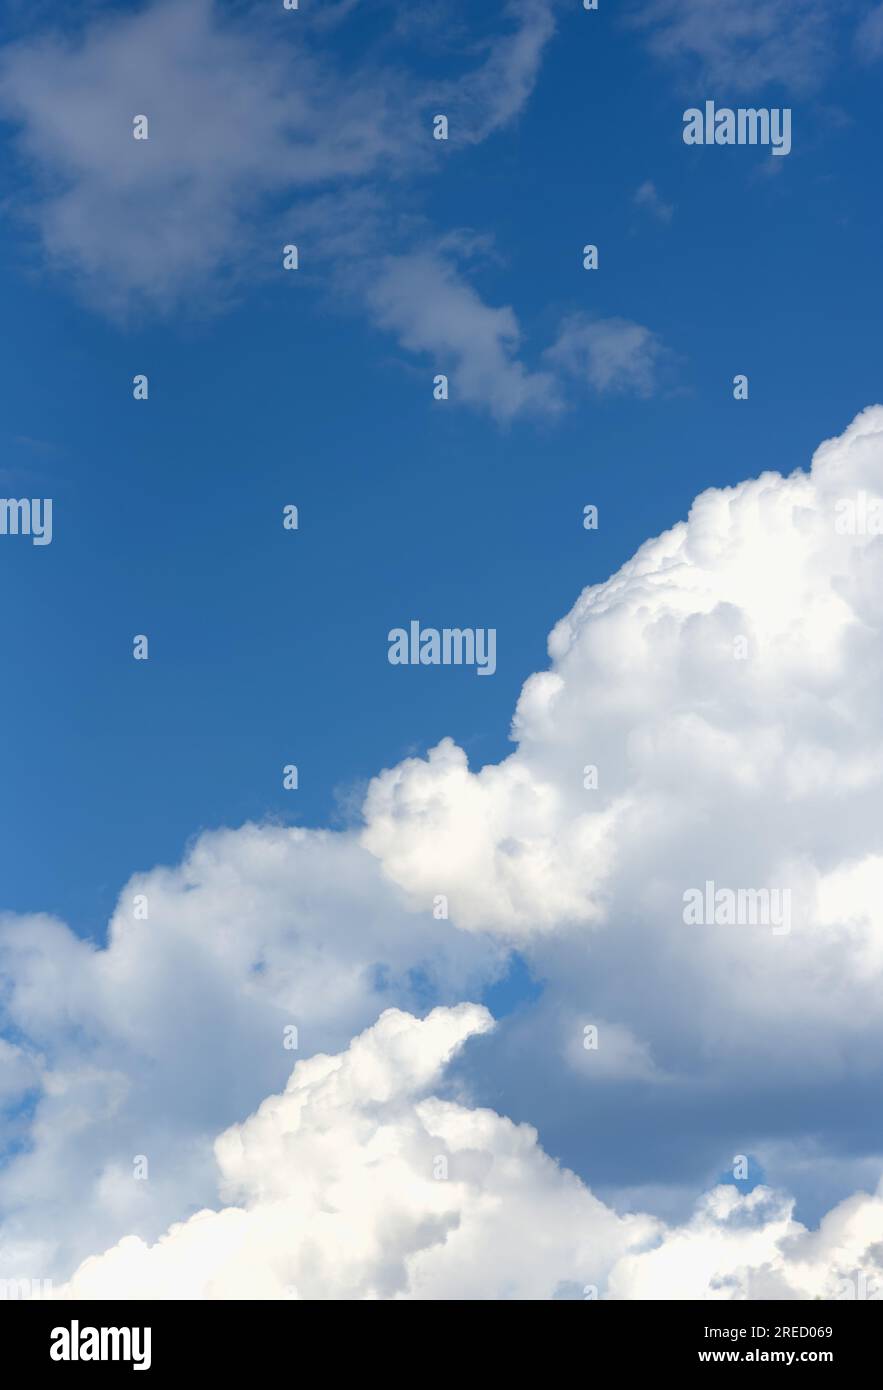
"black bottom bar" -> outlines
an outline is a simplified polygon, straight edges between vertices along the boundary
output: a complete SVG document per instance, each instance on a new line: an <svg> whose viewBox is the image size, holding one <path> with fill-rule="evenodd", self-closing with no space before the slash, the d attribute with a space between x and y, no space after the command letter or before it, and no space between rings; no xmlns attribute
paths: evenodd
<svg viewBox="0 0 883 1390"><path fill-rule="evenodd" d="M6 1302L0 1303L0 1332L23 1372L47 1369L57 1376L147 1373L216 1372L227 1379L240 1373L293 1375L339 1372L341 1349L345 1344L364 1371L372 1364L378 1370L376 1333L428 1336L433 1370L475 1379L475 1351L500 1370L515 1353L521 1358L528 1339L532 1354L550 1358L548 1373L564 1351L591 1372L608 1369L678 1374L687 1370L710 1376L729 1368L778 1367L784 1375L817 1366L839 1376L875 1365L881 1326L880 1310L875 1302L587 1302L519 1305L514 1317L512 1304L455 1304L445 1313L428 1303L384 1310L380 1305L286 1302ZM341 1341L341 1334L354 1333L365 1341ZM416 1369L410 1355L411 1370L401 1372L410 1382ZM554 1338L543 1353L539 1339Z"/></svg>

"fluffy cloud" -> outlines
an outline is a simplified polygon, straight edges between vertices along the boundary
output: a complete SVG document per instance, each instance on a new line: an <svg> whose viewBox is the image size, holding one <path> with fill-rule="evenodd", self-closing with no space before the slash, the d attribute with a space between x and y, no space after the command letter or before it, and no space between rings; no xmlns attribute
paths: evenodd
<svg viewBox="0 0 883 1390"><path fill-rule="evenodd" d="M486 1051L486 1097L501 1089L555 1149L576 1161L579 1106L602 1104L605 1118L595 1147L596 1185L623 1187L614 1156L633 1135L618 1106L597 1088L640 1080L645 1129L668 1156L632 1173L632 1185L713 1178L736 1152L771 1153L790 1137L819 1138L819 1114L827 1114L832 1142L877 1163L881 1147L867 1106L881 1075L880 835L883 806L883 730L880 717L883 540L861 525L862 504L883 490L883 409L875 406L817 452L811 473L772 474L698 497L687 520L645 546L609 581L586 590L550 636L551 667L526 681L512 725L518 750L500 764L474 770L451 741L376 778L368 793L363 841L414 904L447 892L457 926L508 938L523 953L545 992L527 1016L513 1019ZM790 896L789 930L771 920L686 922L684 894L722 891ZM548 1097L548 1075L563 1081L562 1067L572 1079L571 1122ZM600 1029L596 1052L581 1047L586 1025Z"/></svg>
<svg viewBox="0 0 883 1390"><path fill-rule="evenodd" d="M876 954L858 904L876 917L873 892L879 843L873 808L880 808L883 753L876 687L881 671L878 585L881 541L873 534L848 534L849 504L883 484L883 408L872 408L817 453L812 473L772 474L698 497L687 520L646 545L612 579L586 590L549 637L551 667L527 680L512 724L518 750L502 763L471 772L464 754L450 741L377 777L368 792L363 843L381 860L388 875L416 901L449 888L454 920L467 929L506 931L519 942L576 926L595 954L627 936L644 950L665 930L670 967L732 993L731 970L743 971L751 1011L791 1025L799 1013L846 1022L878 982ZM686 927L682 918L684 890L709 879L723 886L789 886L793 895L792 931L779 937L755 928ZM852 999L832 998L826 981L832 968ZM798 984L792 1008L779 987L785 977ZM586 766L598 768L598 788L584 787ZM837 868L837 893L826 888L826 877Z"/></svg>
<svg viewBox="0 0 883 1390"><path fill-rule="evenodd" d="M138 877L125 891L103 950L48 919L7 919L0 941L11 1097L33 1092L32 1120L0 1178L5 1267L10 1277L67 1272L84 1256L132 1231L143 1241L218 1199L209 1139L283 1084L292 1056L281 1047L285 1024L301 1027L301 1055L340 1049L389 1005L416 1010L477 996L516 945L541 986L538 996L450 1061L447 1083L475 1105L535 1124L546 1152L585 1169L587 1116L591 1119L590 1185L608 1208L661 1212L677 1190L678 1210L665 1216L681 1242L709 1221L725 1247L701 1279L743 1281L738 1271L776 1263L782 1233L802 1237L803 1228L759 1197L730 1211L731 1194L687 1220L683 1196L712 1186L738 1152L821 1211L881 1170L875 1105L881 1070L883 728L880 715L883 542L873 499L883 491L883 407L872 407L817 451L810 473L772 474L700 495L686 520L647 544L607 582L587 589L549 637L550 667L527 680L512 721L516 749L504 762L475 770L451 740L376 777L366 797L363 829L336 834L251 827L201 838L182 867ZM791 893L789 920L685 921L684 893L711 883L726 891ZM611 1288L649 1287L661 1262L633 1249L634 1271ZM594 1280L557 1254L555 1281ZM150 1156L150 1183L132 1182L132 1158ZM788 1288L811 1291L819 1281L789 1269ZM743 1250L742 1219L767 1228ZM149 921L132 916L135 893L148 895ZM450 922L433 918L436 895L448 896Z"/></svg>
<svg viewBox="0 0 883 1390"><path fill-rule="evenodd" d="M720 1186L704 1197L688 1224L668 1231L653 1248L625 1255L611 1273L607 1296L620 1299L875 1299L883 1299L883 1192L857 1193L826 1214L817 1231L810 1231L793 1219L791 1202L784 1196L761 1186L744 1197L731 1186Z"/></svg>
<svg viewBox="0 0 883 1390"><path fill-rule="evenodd" d="M0 919L0 1002L4 1031L17 1045L3 1044L0 1105L28 1104L12 1131L0 1176L0 1276L19 1277L23 1263L56 1277L96 1248L131 1230L152 1238L177 1217L217 1198L211 1146L215 1134L284 1082L296 1053L286 1049L286 1028L295 1025L300 1056L343 1045L391 1002L417 1007L425 998L454 1000L474 992L497 971L502 953L493 943L476 943L426 912L412 915L352 834L248 826L201 836L181 866L136 876L124 890L103 948L76 937L62 922L39 916ZM149 1160L149 1182L133 1181L133 1160L143 1153Z"/></svg>
<svg viewBox="0 0 883 1390"><path fill-rule="evenodd" d="M478 1111L427 1094L452 1052L469 1037L491 1027L490 1015L474 1005L435 1010L423 1021L391 1009L340 1056L318 1056L297 1065L283 1094L269 1098L251 1118L221 1135L215 1147L224 1191L239 1204L217 1212L202 1211L151 1247L132 1237L79 1269L62 1295L143 1297L462 1298L478 1297L549 1298L562 1282L602 1282L615 1256L652 1236L656 1224L646 1218L619 1218L596 1200L571 1174L562 1171L538 1148L535 1132L488 1111Z"/></svg>
<svg viewBox="0 0 883 1390"><path fill-rule="evenodd" d="M150 1246L133 1235L79 1267L59 1298L453 1299L847 1297L883 1295L883 1197L859 1194L829 1214L813 1234L793 1220L788 1200L762 1187L743 1197L731 1185L712 1190L683 1227L667 1228L646 1215L618 1216L540 1149L535 1131L497 1115L428 1094L454 1050L492 1025L486 1010L467 1004L434 1011L423 1021L391 1009L342 1053L298 1063L283 1093L268 1098L249 1119L223 1133L214 1146L224 1192L235 1205L199 1212Z"/></svg>
<svg viewBox="0 0 883 1390"><path fill-rule="evenodd" d="M381 859L386 873L417 902L429 902L435 894L445 892L456 920L467 929L505 930L517 940L576 917L585 923L601 916L592 885L603 883L610 854L610 838L617 808L569 813L567 793L552 779L543 779L516 757L471 773L465 753L447 738L423 759L409 759L372 781L366 800L363 844Z"/></svg>

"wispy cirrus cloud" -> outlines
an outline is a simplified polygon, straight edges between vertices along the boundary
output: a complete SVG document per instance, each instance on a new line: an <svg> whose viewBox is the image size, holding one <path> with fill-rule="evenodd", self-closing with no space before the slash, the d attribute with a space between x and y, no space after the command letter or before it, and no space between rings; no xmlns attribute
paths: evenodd
<svg viewBox="0 0 883 1390"><path fill-rule="evenodd" d="M653 181L648 180L641 184L635 193L633 201L637 207L644 208L659 221L666 224L671 221L674 211L673 206L662 199Z"/></svg>
<svg viewBox="0 0 883 1390"><path fill-rule="evenodd" d="M855 53L861 62L870 63L878 61L883 55L883 4L877 4L863 16L855 35Z"/></svg>
<svg viewBox="0 0 883 1390"><path fill-rule="evenodd" d="M550 365L570 377L587 385L598 394L633 394L639 397L651 396L658 387L660 369L672 360L658 336L645 326L620 317L596 318L581 313L569 316L563 323L555 343L545 351L544 360Z"/></svg>
<svg viewBox="0 0 883 1390"><path fill-rule="evenodd" d="M517 357L522 335L512 306L492 307L483 301L451 259L436 250L389 258L382 262L366 298L380 326L395 333L402 346L412 351L431 355L439 370L449 376L454 395L470 404L484 404L499 421L507 421L522 413L558 414L563 407L559 382L549 369L531 370Z"/></svg>
<svg viewBox="0 0 883 1390"><path fill-rule="evenodd" d="M418 80L381 45L346 72L324 43L332 19L345 20L349 10L279 22L252 8L225 18L214 0L159 0L134 14L102 13L77 32L12 44L0 58L0 108L17 130L14 138L27 178L18 191L15 207L36 229L43 256L92 306L123 322L142 315L222 308L250 280L276 273L283 243L297 239L303 267L396 338L402 349L431 361L451 379L454 400L487 411L502 423L521 415L557 416L564 407L566 376L576 377L565 344L531 364L521 356L525 338L514 306L486 303L470 279L462 232L441 235L415 217L409 189L438 166L443 144L431 138L431 115L440 108L450 113L451 136L447 151L484 140L513 121L528 101L555 23L552 0L512 0L500 8L491 32L467 47L467 70L454 80ZM592 329L587 378L595 389L650 389L650 375L627 361L616 320L606 330ZM133 116L148 116L149 139L133 140Z"/></svg>
<svg viewBox="0 0 883 1390"><path fill-rule="evenodd" d="M324 43L331 19L347 19L349 9L281 24L249 6L234 20L210 0L159 0L134 14L102 13L77 32L11 44L0 57L0 108L17 130L14 138L27 178L18 191L15 207L36 229L43 256L92 306L121 321L148 314L222 308L249 280L276 272L283 243L296 238L304 266L396 338L403 350L425 357L450 378L454 400L489 412L502 423L521 415L557 416L565 406L565 379L574 378L571 328L555 349L530 363L521 356L525 338L514 306L486 303L470 279L462 232L440 234L414 217L411 188L458 146L480 142L514 121L530 98L554 24L553 0L510 0L498 10L492 31L466 45L467 70L453 80L418 80L381 45L346 72ZM584 375L595 390L650 389L650 376L614 319L583 334L589 369ZM431 115L440 109L450 113L450 144L431 139ZM149 139L133 140L135 115L148 116ZM646 364L653 335L646 334L641 360Z"/></svg>
<svg viewBox="0 0 883 1390"><path fill-rule="evenodd" d="M0 60L0 112L16 127L15 144L30 180L18 189L17 209L34 224L49 263L70 276L92 303L120 317L138 307L167 312L224 281L256 271L272 254L263 242L278 224L273 216L287 202L324 191L353 189L369 179L391 199L391 179L431 170L438 151L431 138L427 104L438 89L463 113L458 139L479 141L514 118L530 94L553 23L548 0L516 0L501 9L501 31L485 44L475 66L454 83L427 84L384 56L369 54L346 71L323 43L328 23L249 7L236 18L223 14L214 0L159 0L136 13L101 14L80 31L9 44ZM149 140L133 140L133 116L149 117Z"/></svg>
<svg viewBox="0 0 883 1390"><path fill-rule="evenodd" d="M702 80L733 91L755 90L774 83L798 92L810 91L821 82L832 60L834 19L845 8L843 0L820 6L812 0L746 0L736 5L723 4L716 0L650 0L629 12L628 23L646 34L651 53L674 66L684 81Z"/></svg>

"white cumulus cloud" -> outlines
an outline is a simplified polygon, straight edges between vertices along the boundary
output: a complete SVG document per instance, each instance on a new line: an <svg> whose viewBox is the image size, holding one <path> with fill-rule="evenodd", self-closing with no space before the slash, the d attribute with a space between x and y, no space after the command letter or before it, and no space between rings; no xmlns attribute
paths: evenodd
<svg viewBox="0 0 883 1390"><path fill-rule="evenodd" d="M883 547L873 503L883 492L883 407L872 407L817 451L810 470L763 476L698 497L687 519L645 545L607 582L587 588L549 637L550 667L527 680L513 718L514 753L500 763L475 770L451 739L378 775L367 792L362 830L333 833L253 827L201 837L181 867L137 876L124 892L105 947L94 947L51 918L5 918L0 935L9 1097L34 1096L0 1180L4 1275L67 1275L81 1259L129 1234L148 1244L172 1223L219 1202L210 1139L283 1085L293 1057L281 1045L284 1025L300 1026L300 1056L343 1049L389 1005L414 1012L479 996L515 944L535 977L538 995L451 1061L446 1085L464 1088L470 1113L504 1110L535 1125L548 1153L567 1156L611 1211L646 1210L635 1195L711 1188L737 1153L754 1155L770 1185L835 1204L882 1167L873 1101L881 1081L883 730L879 693L883 679ZM789 1212L728 1194L694 1216L665 1216L681 1241L712 1223L702 1279L759 1289L764 1260L781 1286L815 1297L821 1273L800 1273L779 1235L807 1237ZM790 893L787 931L762 920L686 922L684 893ZM558 1290L585 1261L556 1256L556 1274L526 1287ZM628 1277L610 1288L649 1288L662 1262L649 1257ZM872 1248L878 1199L857 1197ZM253 1191L219 1221L232 1227L256 1201ZM150 1182L132 1180L136 1154L150 1157ZM390 1289L425 1287L403 1278L400 1251ZM134 894L150 899L149 921L133 917ZM432 916L437 895L448 897L450 920ZM836 1270L865 1255L847 1242ZM743 1250L742 1225L764 1227Z"/></svg>
<svg viewBox="0 0 883 1390"><path fill-rule="evenodd" d="M466 1040L492 1026L487 1010L467 1004L431 1012L424 1021L391 1009L342 1053L298 1063L283 1093L267 1098L253 1116L223 1133L214 1146L224 1191L236 1205L201 1211L151 1245L133 1236L85 1262L56 1294L59 1298L430 1299L671 1298L694 1299L883 1297L883 1197L858 1194L828 1214L816 1233L794 1221L788 1198L762 1187L743 1197L730 1185L708 1193L684 1226L668 1227L646 1215L618 1216L543 1152L531 1127L428 1094L450 1057Z"/></svg>
<svg viewBox="0 0 883 1390"><path fill-rule="evenodd" d="M572 1174L563 1171L538 1148L535 1132L486 1110L477 1110L427 1094L454 1050L492 1023L486 1010L467 1004L434 1011L422 1021L394 1009L387 1012L339 1056L317 1056L297 1065L284 1092L265 1101L251 1118L220 1135L215 1148L224 1191L238 1203L219 1212L202 1211L151 1246L133 1237L81 1266L60 1296L178 1298L551 1298L561 1284L603 1281L615 1256L651 1237L657 1225L646 1217L621 1218L598 1202Z"/></svg>

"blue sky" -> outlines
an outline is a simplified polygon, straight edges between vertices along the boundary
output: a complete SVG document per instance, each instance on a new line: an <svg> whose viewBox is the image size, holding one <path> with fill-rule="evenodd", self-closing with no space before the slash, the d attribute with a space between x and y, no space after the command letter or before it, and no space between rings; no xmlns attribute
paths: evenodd
<svg viewBox="0 0 883 1390"><path fill-rule="evenodd" d="M489 4L478 22L449 5L266 6L198 0L177 21L168 6L98 3L60 14L51 6L6 5L0 75L3 306L1 491L55 499L53 544L0 541L5 641L0 911L52 914L99 946L130 877L179 863L202 832L246 824L354 828L371 778L452 738L475 771L511 755L510 724L525 679L548 666L547 635L587 586L604 582L649 538L684 520L696 495L774 470L787 476L880 395L880 199L878 184L883 9L869 5L745 4L740 28L725 6L547 3ZM880 1076L859 1066L822 1093L810 1077L759 1093L753 1071L724 1079L674 1024L660 1054L668 1085L653 1090L639 1064L593 1096L592 1120L554 1089L533 1030L571 1008L543 979L567 975L568 942L536 950L519 927L496 937L515 960L507 979L468 956L478 990L420 984L421 962L402 965L405 1004L478 996L512 1027L471 1043L450 1074L482 1103L538 1126L545 1149L615 1198L681 1216L685 1196L718 1179L741 1138L770 1141L751 1171L796 1190L800 1217L813 1220L863 1178L880 1145L869 1110ZM467 667L398 669L387 661L387 632L416 618L432 626L495 627L498 670L486 680ZM793 151L685 146L682 113L707 100L793 110ZM277 1062L235 1097L240 1107L285 1083ZM327 1037L336 1048L371 1020L354 1010ZM240 1118L220 1096L208 1106L207 1129ZM149 149L131 140L131 117L150 115ZM450 140L431 140L434 112L450 112ZM301 268L282 271L282 245L297 242ZM450 399L432 399L435 373L451 374ZM150 662L132 660L132 638L149 635ZM149 401L132 400L135 374L149 375ZM599 270L582 269L584 244L599 246ZM299 790L283 791L282 767L297 764ZM298 505L298 532L282 529L282 508ZM735 374L749 375L749 400L733 400ZM581 526L586 503L600 508L598 531ZM711 804L738 827L743 809ZM242 74L226 104L224 72ZM177 1209L163 1197L155 1229ZM568 324L583 347L567 358Z"/></svg>
<svg viewBox="0 0 883 1390"><path fill-rule="evenodd" d="M523 679L544 664L545 634L583 586L609 575L645 539L681 519L697 491L767 469L803 466L813 446L876 395L879 244L875 184L864 176L880 145L879 69L851 62L799 99L779 80L752 99L794 106L794 151L781 160L760 149L693 150L682 143L682 110L707 96L708 78L660 64L612 6L591 14L563 5L531 99L513 125L471 149L432 150L393 200L441 234L467 226L493 243L469 279L490 305L513 305L523 329L525 360L536 361L561 317L577 311L633 319L654 331L673 358L650 399L585 393L560 419L497 424L479 409L431 400L431 379L444 357L406 353L369 319L334 302L323 272L246 278L231 309L216 312L213 289L168 316L110 323L77 297L77 272L51 270L19 212L28 208L30 169L9 143L4 156L3 297L14 332L4 340L4 477L11 496L30 486L59 499L53 548L3 547L4 585L18 597L7 613L6 726L13 731L2 785L11 830L0 846L4 907L53 910L99 940L117 894L133 869L175 860L198 829L268 815L312 825L345 813L355 787L379 770L451 733L478 763L504 756L509 717ZM400 672L386 663L386 631L415 615L427 622L497 626L498 675L481 682L465 669ZM344 65L381 26L383 7L367 7L333 37ZM415 53L425 77L457 75L459 54L427 42ZM667 222L634 198L648 180L672 212ZM132 663L130 637L144 630L154 646L149 667ZM283 533L278 516L287 501L300 507L300 533ZM293 760L302 772L297 794L281 790L280 766ZM730 382L738 370L750 374L750 401L734 403ZM150 401L132 401L131 377L148 372ZM581 529L586 502L602 509L598 533ZM600 271L582 270L581 247L599 245ZM279 248L270 222L264 252L270 262ZM848 31L831 30L848 52Z"/></svg>

